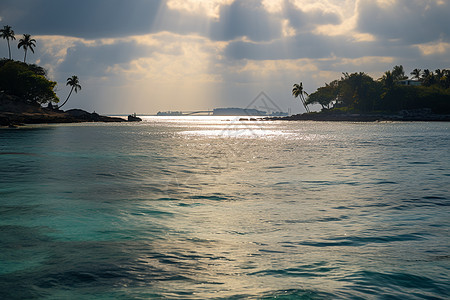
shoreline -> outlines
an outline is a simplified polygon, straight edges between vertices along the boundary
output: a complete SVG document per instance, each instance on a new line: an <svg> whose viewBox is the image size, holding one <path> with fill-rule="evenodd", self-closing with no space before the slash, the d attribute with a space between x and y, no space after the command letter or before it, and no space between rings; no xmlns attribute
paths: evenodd
<svg viewBox="0 0 450 300"><path fill-rule="evenodd" d="M411 113L406 112L401 114L339 114L317 113L308 113L300 114L284 117L277 117L265 118L265 120L284 121L309 121L342 122L377 122L392 121L415 122L450 122L450 115L447 115Z"/></svg>
<svg viewBox="0 0 450 300"><path fill-rule="evenodd" d="M135 122L141 120L138 118L126 118L104 116L97 113L96 112L90 113L81 109L72 109L65 111L42 107L38 104L33 104L27 103L19 98L0 93L0 127L7 128L15 128L19 126L38 124L76 123L89 122Z"/></svg>
<svg viewBox="0 0 450 300"><path fill-rule="evenodd" d="M27 112L23 112L19 113L15 112L0 112L0 126L3 127L15 128L21 126L39 124L55 124L59 123L63 124L72 123L95 122L129 122L128 120L118 117L103 116L96 113L90 113L80 109L76 109L65 111L44 111L47 109L43 109L43 111Z"/></svg>

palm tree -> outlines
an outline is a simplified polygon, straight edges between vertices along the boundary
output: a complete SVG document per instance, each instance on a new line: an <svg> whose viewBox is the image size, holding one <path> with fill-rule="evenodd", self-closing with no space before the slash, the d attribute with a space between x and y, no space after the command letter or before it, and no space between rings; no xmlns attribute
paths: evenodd
<svg viewBox="0 0 450 300"><path fill-rule="evenodd" d="M393 76L391 71L386 71L382 77L381 76L380 80L387 89L391 89L394 85L394 76Z"/></svg>
<svg viewBox="0 0 450 300"><path fill-rule="evenodd" d="M26 62L27 50L30 49L34 54L34 50L33 47L36 47L36 43L35 45L36 40L31 38L31 35L29 34L23 34L23 38L19 40L18 48L19 50L22 46L23 48L25 53L24 58L24 62Z"/></svg>
<svg viewBox="0 0 450 300"><path fill-rule="evenodd" d="M293 87L292 94L295 98L299 97L306 111L307 112L309 113L310 111L307 105L305 100L304 95L308 96L308 95L303 89L303 85L301 81L300 84L294 84Z"/></svg>
<svg viewBox="0 0 450 300"><path fill-rule="evenodd" d="M421 74L421 69L416 69L418 68L414 69L410 74L414 77L412 78L417 78L415 79L420 80Z"/></svg>
<svg viewBox="0 0 450 300"><path fill-rule="evenodd" d="M79 80L77 76L73 75L72 77L67 78L67 82L66 84L67 86L71 86L71 89L69 94L65 101L59 108L60 108L66 104L73 91L75 91L76 94L78 90L81 90L81 85L79 84Z"/></svg>
<svg viewBox="0 0 450 300"><path fill-rule="evenodd" d="M439 69L436 69L435 72L436 80L439 82L444 75L444 71Z"/></svg>
<svg viewBox="0 0 450 300"><path fill-rule="evenodd" d="M0 37L7 40L8 47L9 53L9 58L11 61L11 53L9 40L15 40L15 36L14 32L11 27L12 26L6 25L0 31Z"/></svg>
<svg viewBox="0 0 450 300"><path fill-rule="evenodd" d="M394 79L394 81L406 80L409 77L405 76L404 69L402 65L395 65L391 73Z"/></svg>
<svg viewBox="0 0 450 300"><path fill-rule="evenodd" d="M444 69L442 71L444 75L442 79L441 80L442 85L445 89L450 88L450 70Z"/></svg>
<svg viewBox="0 0 450 300"><path fill-rule="evenodd" d="M431 72L429 69L425 69L422 73L422 81L424 86L430 86L434 84L435 82L435 75L432 70Z"/></svg>

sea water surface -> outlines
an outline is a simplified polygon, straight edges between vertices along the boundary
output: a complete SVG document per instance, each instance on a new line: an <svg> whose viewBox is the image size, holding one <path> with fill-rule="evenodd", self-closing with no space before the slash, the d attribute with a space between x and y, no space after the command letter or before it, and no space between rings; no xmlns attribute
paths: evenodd
<svg viewBox="0 0 450 300"><path fill-rule="evenodd" d="M450 299L450 123L364 123L239 121L222 117L146 117L142 123L45 125L0 130L0 299L373 299Z"/></svg>

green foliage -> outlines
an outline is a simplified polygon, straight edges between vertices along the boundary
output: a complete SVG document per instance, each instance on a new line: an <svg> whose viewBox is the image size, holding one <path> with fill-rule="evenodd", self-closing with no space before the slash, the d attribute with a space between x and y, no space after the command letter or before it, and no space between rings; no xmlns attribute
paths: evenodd
<svg viewBox="0 0 450 300"><path fill-rule="evenodd" d="M398 66L395 66L392 71L392 74L394 81L404 80L408 79L408 76L406 76L402 65Z"/></svg>
<svg viewBox="0 0 450 300"><path fill-rule="evenodd" d="M307 98L306 104L314 104L316 103L321 105L323 110L324 109L329 109L333 102L336 102L338 98L339 90L339 82L336 80L326 85L323 87L319 87L317 91L309 95L308 100Z"/></svg>
<svg viewBox="0 0 450 300"><path fill-rule="evenodd" d="M8 60L0 60L0 91L10 95L18 96L28 102L43 104L51 101L54 102L58 102L59 100L54 91L57 82L47 80L45 71L43 68L36 65L27 65L29 64Z"/></svg>
<svg viewBox="0 0 450 300"><path fill-rule="evenodd" d="M339 93L338 106L345 106L359 111L366 112L373 110L377 99L379 99L380 89L379 83L375 82L370 76L362 72L358 73L351 73L353 74L344 73L344 77L339 81Z"/></svg>
<svg viewBox="0 0 450 300"><path fill-rule="evenodd" d="M431 109L433 113L444 114L450 113L450 71L444 69L433 72L427 69L422 72L419 68L410 73L416 78L420 78L422 86L404 86L397 84L398 81L407 79L404 70L402 66L395 66L392 71L386 71L378 81L374 81L370 76L362 72L349 74L344 72L340 80L336 80L319 88L306 99L306 104L321 104L323 112L342 113L359 113L378 112L393 113L402 110L409 110L427 108Z"/></svg>

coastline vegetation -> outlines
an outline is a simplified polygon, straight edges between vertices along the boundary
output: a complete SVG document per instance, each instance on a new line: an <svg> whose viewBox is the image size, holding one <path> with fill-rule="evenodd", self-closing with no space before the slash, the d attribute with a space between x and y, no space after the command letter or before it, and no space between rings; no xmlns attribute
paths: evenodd
<svg viewBox="0 0 450 300"><path fill-rule="evenodd" d="M7 40L8 50L9 54L9 58L10 60L12 59L11 57L10 40L15 40L15 34L11 27L12 26L6 25L2 28L4 29L0 29L0 37Z"/></svg>
<svg viewBox="0 0 450 300"><path fill-rule="evenodd" d="M31 35L29 34L23 34L23 38L19 40L18 47L18 49L23 48L25 54L24 57L24 63L26 62L26 58L28 49L30 49L34 54L34 51L33 47L36 47L36 40L31 38Z"/></svg>
<svg viewBox="0 0 450 300"><path fill-rule="evenodd" d="M78 77L76 75L72 75L74 76L67 78L67 82L66 84L67 86L71 86L71 89L66 99L63 104L58 108L60 108L66 104L74 90L76 94L79 91L77 90L81 90L81 85L80 85Z"/></svg>
<svg viewBox="0 0 450 300"><path fill-rule="evenodd" d="M7 40L9 58L0 59L0 94L12 96L19 102L36 105L40 105L48 103L58 103L59 99L55 92L56 82L49 79L46 70L40 66L26 63L27 53L29 49L33 54L36 46L36 40L29 34L23 34L23 37L18 41L17 48L24 50L24 58L23 62L17 61L12 59L10 41L15 40L15 33L10 25L5 25L0 31L0 37ZM77 92L82 89L78 77L74 75L67 79L67 85L72 88L62 106L67 103L73 91Z"/></svg>
<svg viewBox="0 0 450 300"><path fill-rule="evenodd" d="M58 103L59 99L54 90L57 83L47 78L47 73L45 69L37 65L6 59L2 59L0 62L0 92L8 95L15 96L23 102L31 104L44 104L50 102Z"/></svg>
<svg viewBox="0 0 450 300"><path fill-rule="evenodd" d="M322 106L321 113L332 113L336 114L349 113L360 113L364 114L373 113L393 113L404 110L421 110L425 109L430 111L434 114L450 114L450 70L440 69L433 71L427 70L415 69L411 72L412 78L408 79L402 66L396 66L390 71L386 71L381 78L375 80L364 72L354 73L343 73L341 78L325 84L307 97L303 103L307 105L318 104ZM294 84L293 95L295 90L298 84Z"/></svg>
<svg viewBox="0 0 450 300"><path fill-rule="evenodd" d="M71 87L69 94L61 107L54 106L52 103L58 103L59 99L55 92L56 82L48 78L47 71L39 65L26 63L27 51L30 50L34 53L34 47L36 47L36 40L32 38L30 34L24 34L22 39L20 39L17 48L23 48L24 52L24 58L23 62L17 61L12 59L10 46L10 40L15 40L15 35L10 25L5 25L0 31L0 37L7 40L9 58L0 59L0 127L5 126L15 129L18 125L29 124L57 123L92 122L127 122L124 118L103 116L94 112L92 113L79 109L72 109L65 111L60 109L69 99L73 92L77 93L81 88L80 82L77 76L73 75L67 79L66 85ZM135 116L129 116L127 121L141 121L141 119ZM48 103L47 108L41 105Z"/></svg>

